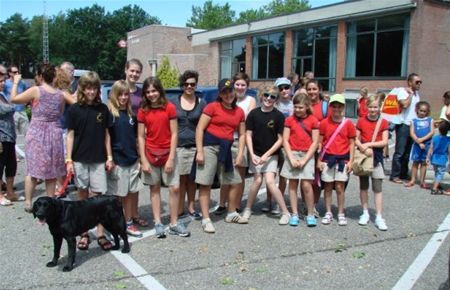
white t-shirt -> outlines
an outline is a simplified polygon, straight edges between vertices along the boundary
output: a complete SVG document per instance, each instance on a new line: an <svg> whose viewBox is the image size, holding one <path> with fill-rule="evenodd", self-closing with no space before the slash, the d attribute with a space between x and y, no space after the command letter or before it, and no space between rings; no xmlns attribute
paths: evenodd
<svg viewBox="0 0 450 290"><path fill-rule="evenodd" d="M401 123L403 124L410 125L412 120L417 117L415 109L416 105L420 100L420 97L417 91L415 91L412 96L411 102L409 106L405 109L404 108L401 114ZM409 96L408 92L403 88L398 89L397 97L398 101L406 100Z"/></svg>

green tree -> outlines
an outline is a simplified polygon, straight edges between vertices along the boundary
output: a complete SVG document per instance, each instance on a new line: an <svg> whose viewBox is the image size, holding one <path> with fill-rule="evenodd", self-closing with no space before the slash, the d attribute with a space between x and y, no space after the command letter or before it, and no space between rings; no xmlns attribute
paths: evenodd
<svg viewBox="0 0 450 290"><path fill-rule="evenodd" d="M311 7L308 0L273 0L268 4L263 7L263 8L266 12L268 16L274 16L298 12L304 10L310 9Z"/></svg>
<svg viewBox="0 0 450 290"><path fill-rule="evenodd" d="M162 62L157 71L157 75L156 76L160 79L162 84L164 88L169 88L174 87L179 85L178 80L179 73L176 68L171 67L170 62L167 56L163 56Z"/></svg>
<svg viewBox="0 0 450 290"><path fill-rule="evenodd" d="M260 20L267 17L267 15L264 9L260 8L258 9L251 9L243 11L239 13L239 18L234 22L237 24L248 23L254 21Z"/></svg>
<svg viewBox="0 0 450 290"><path fill-rule="evenodd" d="M186 24L187 27L192 27L200 29L213 29L223 27L234 23L235 11L233 11L228 3L226 3L223 6L219 4L213 4L213 0L209 0L204 3L203 7L197 6L192 5L192 15Z"/></svg>

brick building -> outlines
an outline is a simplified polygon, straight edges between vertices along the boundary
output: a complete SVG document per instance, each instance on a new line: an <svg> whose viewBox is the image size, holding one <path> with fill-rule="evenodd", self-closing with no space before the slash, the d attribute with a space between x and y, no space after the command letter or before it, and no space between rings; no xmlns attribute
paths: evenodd
<svg viewBox="0 0 450 290"><path fill-rule="evenodd" d="M442 105L441 97L444 91L450 90L449 84L450 76L450 0L354 0L239 25L235 25L209 31L204 31L186 28L152 25L128 32L128 58L139 58L145 65L143 76L152 75L163 56L168 56L172 65L181 72L187 69L196 69L200 75L200 85L216 85L219 79L232 76L235 72L244 71L250 76L252 87L273 82L275 78L288 74L292 71L302 74L306 71L313 71L326 90L339 92L356 89L367 85L372 92L405 85L406 76L413 71L419 73L424 81L421 92L422 98L431 102L435 111Z"/></svg>

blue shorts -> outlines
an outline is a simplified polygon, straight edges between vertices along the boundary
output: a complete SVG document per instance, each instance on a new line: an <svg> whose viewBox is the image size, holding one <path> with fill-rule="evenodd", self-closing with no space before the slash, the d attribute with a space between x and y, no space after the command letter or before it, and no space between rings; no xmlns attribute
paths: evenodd
<svg viewBox="0 0 450 290"><path fill-rule="evenodd" d="M435 174L435 182L436 182L440 183L442 180L446 171L447 167L445 166L437 165L433 165L434 170Z"/></svg>
<svg viewBox="0 0 450 290"><path fill-rule="evenodd" d="M417 143L414 143L412 147L410 160L414 162L418 162L422 163L426 161L428 149L429 149L429 144L426 144L425 149L421 149Z"/></svg>

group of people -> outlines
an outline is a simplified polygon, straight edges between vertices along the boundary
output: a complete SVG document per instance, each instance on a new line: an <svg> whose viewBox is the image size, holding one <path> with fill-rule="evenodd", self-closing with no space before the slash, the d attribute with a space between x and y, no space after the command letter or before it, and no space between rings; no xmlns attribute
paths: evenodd
<svg viewBox="0 0 450 290"><path fill-rule="evenodd" d="M38 179L44 180L47 194L52 197L65 176L73 174L79 199L85 199L94 194L114 194L122 199L128 235L143 236L138 227L147 227L149 223L138 215L139 192L143 184L149 185L156 236L163 239L167 233L187 238L191 234L179 217L185 214L185 203L187 195L187 215L200 220L205 233L215 233L215 228L210 218L211 187L217 175L221 186L220 199L216 214L226 213L225 223L249 224L258 190L265 179L267 190L267 205L262 209L280 215L279 225L298 226L303 215L308 227L316 227L319 214L316 208L323 189L326 210L320 222L325 226L333 222L332 191L337 191L337 221L340 226L348 225L345 213L345 192L356 149L374 160L371 175L359 177L362 212L358 224L367 225L370 219L368 201L369 179L375 196L375 225L380 231L388 228L382 214L383 205L382 190L384 148L388 145L389 123L380 114L383 96L366 94L359 103L360 116L355 125L345 117L345 96L338 94L324 97L319 81L309 74L297 88L289 78L279 77L272 86L260 88L257 102L255 98L246 94L250 80L246 73L237 73L231 78L219 81L217 100L207 104L194 93L199 80L198 72L191 70L184 71L179 77L181 96L169 99L159 79L155 77L145 78L142 87L136 85L141 76L142 62L132 58L124 66L125 79L113 83L107 106L100 99L100 79L97 73L89 72L81 76L77 84L73 85L73 65L67 62L59 66L43 65L37 70L36 85L26 90L20 89L21 75L16 73L11 77L10 96L0 93L0 138L2 146L0 168L6 175L7 193L0 196L0 205L9 205L14 197L13 182L17 166L15 153L14 104L31 105L32 116L25 139L26 149L25 210L30 212L33 193ZM429 118L430 106L417 97L421 82L417 73L408 76L408 87L397 96L403 109L399 121L395 124L396 142L391 180L396 183L407 177L409 159L408 144L413 143L413 174L405 186L414 186L416 170L421 167L420 184L425 187L423 169L430 159L436 170L436 180L432 190L433 194L444 193L438 186L446 167L449 144L447 120L439 126L440 135L433 136L433 121ZM161 221L161 184L168 185L170 221L167 228ZM254 177L244 209L240 211L247 169ZM105 251L113 247L100 224L97 228L98 243ZM78 242L78 249L88 250L91 237L85 232ZM443 112L444 121L450 117L450 96L448 91L444 96L446 108ZM287 186L291 212L283 197ZM298 191L305 206L303 211L298 207ZM198 188L199 212L195 208L195 195ZM0 75L0 92L5 86L5 77Z"/></svg>

